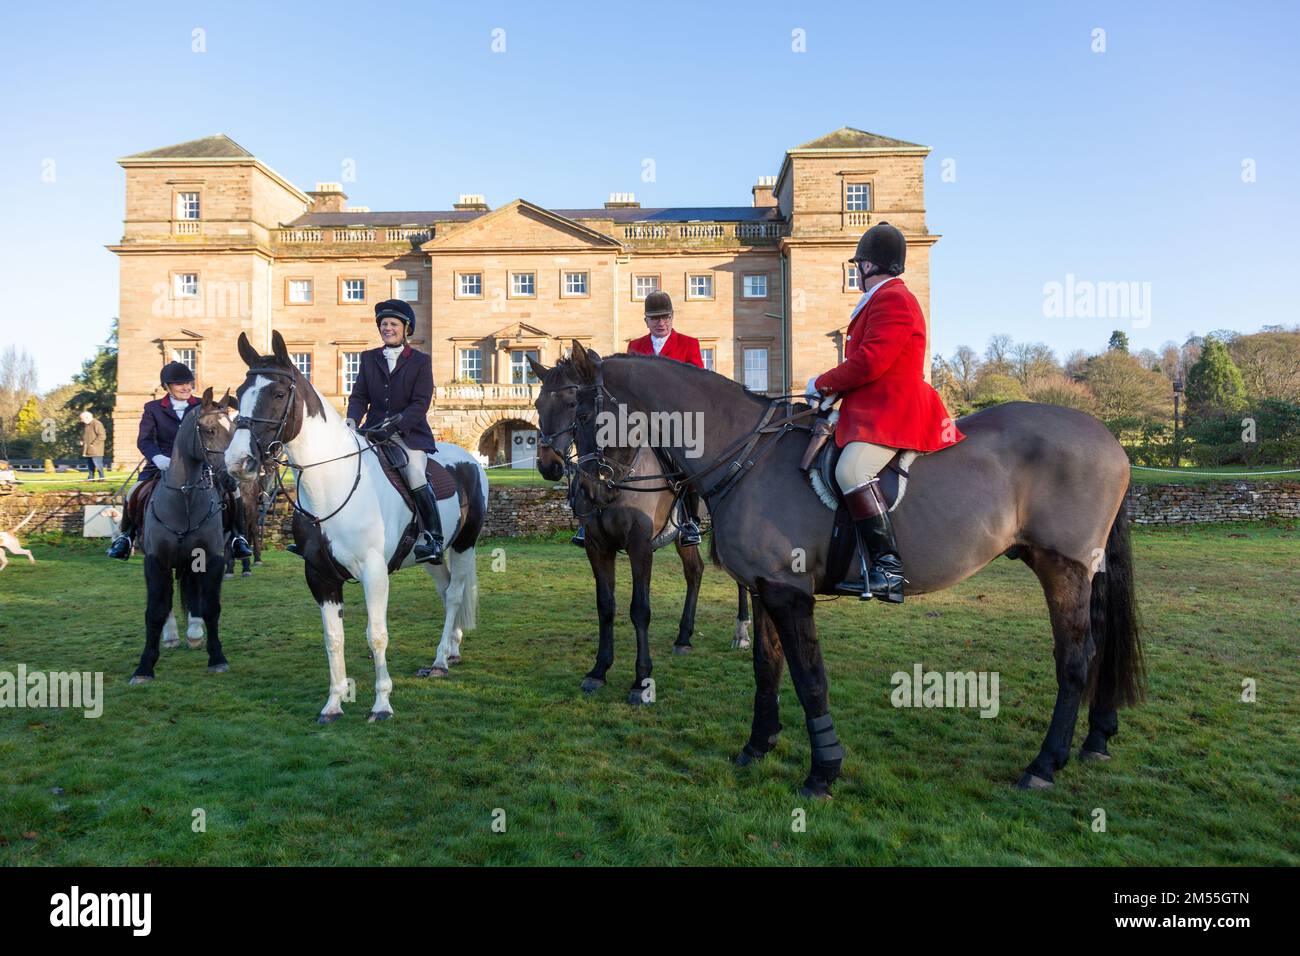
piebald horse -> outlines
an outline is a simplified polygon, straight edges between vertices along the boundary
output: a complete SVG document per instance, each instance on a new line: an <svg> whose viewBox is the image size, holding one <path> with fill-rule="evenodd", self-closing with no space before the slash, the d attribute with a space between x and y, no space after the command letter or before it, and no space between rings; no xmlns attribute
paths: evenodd
<svg viewBox="0 0 1300 956"><path fill-rule="evenodd" d="M371 722L390 719L392 681L387 668L389 574L395 556L413 519L413 512L385 474L377 456L383 452L353 430L292 363L280 332L274 332L272 355L259 355L241 332L238 352L250 369L238 391L240 412L226 457L227 468L239 480L255 479L265 461L283 459L296 473L297 495L293 526L295 541L306 563L306 581L320 609L330 674L329 692L318 722L328 724L342 715L341 703L349 688L344 661L343 585L349 578L361 582L367 608L367 637L376 672L375 699L369 717ZM453 475L458 494L437 502L447 547L442 565L423 564L445 603L444 625L435 660L420 676L446 676L450 665L459 662L462 633L476 626L478 591L475 547L487 510L487 475L482 466L462 448L441 442L432 457ZM400 568L415 563L408 548Z"/></svg>

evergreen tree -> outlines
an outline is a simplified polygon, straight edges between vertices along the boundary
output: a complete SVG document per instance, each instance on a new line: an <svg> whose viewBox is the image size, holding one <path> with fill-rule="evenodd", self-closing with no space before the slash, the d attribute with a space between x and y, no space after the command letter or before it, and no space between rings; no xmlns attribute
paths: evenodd
<svg viewBox="0 0 1300 956"><path fill-rule="evenodd" d="M1189 370L1186 385L1186 396L1189 415L1203 416L1240 411L1246 404L1246 393L1242 376L1223 343L1219 339L1207 337L1199 359Z"/></svg>
<svg viewBox="0 0 1300 956"><path fill-rule="evenodd" d="M1129 343L1127 335L1123 330L1114 330L1111 335L1108 344L1108 350L1129 353Z"/></svg>

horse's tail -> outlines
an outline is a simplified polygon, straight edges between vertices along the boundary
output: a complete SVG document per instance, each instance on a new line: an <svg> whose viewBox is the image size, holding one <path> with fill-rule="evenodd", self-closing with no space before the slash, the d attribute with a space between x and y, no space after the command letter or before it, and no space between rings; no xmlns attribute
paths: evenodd
<svg viewBox="0 0 1300 956"><path fill-rule="evenodd" d="M188 618L200 618L205 616L207 611L205 597L203 591L204 575L193 571L189 565L183 563L177 570L179 597L181 608Z"/></svg>
<svg viewBox="0 0 1300 956"><path fill-rule="evenodd" d="M1137 612L1126 492L1107 539L1103 565L1093 577L1090 606L1091 630L1094 642L1099 645L1093 676L1092 704L1104 711L1140 702L1145 694L1145 670L1139 635L1140 625Z"/></svg>

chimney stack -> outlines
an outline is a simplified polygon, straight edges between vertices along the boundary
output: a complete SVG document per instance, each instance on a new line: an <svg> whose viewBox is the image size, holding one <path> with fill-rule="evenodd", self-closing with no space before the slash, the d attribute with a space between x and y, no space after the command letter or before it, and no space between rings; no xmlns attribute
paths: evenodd
<svg viewBox="0 0 1300 956"><path fill-rule="evenodd" d="M345 203L348 197L344 193L340 183L332 182L320 182L316 184L316 189L307 193L311 200L309 212L345 212Z"/></svg>
<svg viewBox="0 0 1300 956"><path fill-rule="evenodd" d="M774 193L776 176L761 176L752 188L753 200L752 204L754 208L776 206L777 202Z"/></svg>
<svg viewBox="0 0 1300 956"><path fill-rule="evenodd" d="M476 211L487 212L489 208L485 200L484 195L478 194L460 194L459 201L452 205L454 209L460 211Z"/></svg>
<svg viewBox="0 0 1300 956"><path fill-rule="evenodd" d="M634 193L628 192L615 192L609 194L609 199L604 205L605 209L624 208L640 208L640 204L635 198Z"/></svg>

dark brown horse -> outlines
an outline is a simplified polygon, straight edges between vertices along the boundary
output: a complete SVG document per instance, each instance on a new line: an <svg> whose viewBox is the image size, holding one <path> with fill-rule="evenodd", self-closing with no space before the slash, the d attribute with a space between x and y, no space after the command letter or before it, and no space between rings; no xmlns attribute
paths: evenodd
<svg viewBox="0 0 1300 956"><path fill-rule="evenodd" d="M1143 684L1127 518L1122 507L1130 477L1125 452L1099 421L1081 412L1050 405L1008 402L960 419L966 441L913 462L908 492L892 516L912 596L958 584L1001 555L1021 560L1035 572L1045 592L1053 634L1058 693L1046 739L1018 783L1025 788L1051 786L1054 772L1066 765L1081 699L1090 698L1089 729L1080 756L1103 758L1118 727L1117 707L1140 700ZM809 434L794 427L769 430L742 454L773 403L714 373L654 357L617 356L602 360L575 341L572 364L577 377L578 451L599 468L596 420L624 404L627 413L673 412L702 416L703 450L691 459L681 442L659 448L670 468L701 492L712 512L714 556L731 575L755 594L754 666L757 689L750 737L736 760L743 765L761 758L775 746L780 728L776 695L786 663L805 714L813 761L802 792L828 797L844 756L829 713L827 678L814 624L814 594L834 592L831 547L834 518L797 467ZM806 405L776 402L774 421L805 417ZM864 607L860 613L888 613L884 608Z"/></svg>
<svg viewBox="0 0 1300 956"><path fill-rule="evenodd" d="M687 589L673 653L690 653L704 564L699 547L682 547L674 519L678 496L666 488L662 466L649 446L608 448L605 457L626 486L613 496L601 495L598 503L594 498L590 471L571 461L574 436L581 423L575 418L579 384L570 361L562 361L552 370L528 358L543 385L535 402L541 432L536 465L543 477L555 482L570 474L571 505L586 529L586 551L596 582L599 640L595 664L582 680L582 691L591 694L603 687L614 658L615 570L618 551L626 551L631 566L633 586L629 613L637 638L635 676L627 701L635 706L653 700L648 683L654 668L649 648L650 586L654 552L672 541L683 566ZM750 644L748 591L738 586L738 608L732 647L746 647Z"/></svg>

